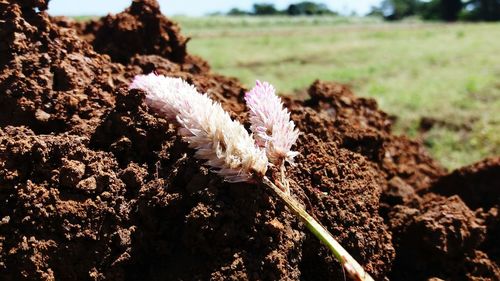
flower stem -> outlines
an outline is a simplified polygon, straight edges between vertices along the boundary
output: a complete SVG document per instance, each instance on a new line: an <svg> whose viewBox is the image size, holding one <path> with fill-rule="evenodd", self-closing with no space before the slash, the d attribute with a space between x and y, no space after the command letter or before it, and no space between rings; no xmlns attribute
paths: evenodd
<svg viewBox="0 0 500 281"><path fill-rule="evenodd" d="M286 173L285 164L283 160L280 165L280 184L282 188L281 189L286 193L284 194L290 195L290 191L288 179L287 180L285 171Z"/></svg>
<svg viewBox="0 0 500 281"><path fill-rule="evenodd" d="M300 203L282 190L266 177L263 178L263 183L271 189L286 205L294 214L298 216L311 232L324 244L328 247L336 258L341 264L347 273L353 280L366 281L373 281L373 279L351 255L336 241L330 233L301 207Z"/></svg>

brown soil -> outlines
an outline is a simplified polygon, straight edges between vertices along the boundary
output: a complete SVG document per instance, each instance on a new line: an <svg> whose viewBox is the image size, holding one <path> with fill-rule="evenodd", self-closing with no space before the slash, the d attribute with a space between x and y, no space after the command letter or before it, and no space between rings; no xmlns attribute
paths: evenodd
<svg viewBox="0 0 500 281"><path fill-rule="evenodd" d="M86 24L76 23L66 18L51 18L45 12L47 1L0 1L0 248L0 280L342 280L344 276L340 266L331 255L280 202L259 185L225 183L192 157L194 153L176 137L174 125L149 113L141 92L126 90L133 75L154 71L186 79L218 101L238 120L246 123L247 115L242 97L246 90L237 80L211 73L206 61L186 53L187 39L180 35L178 26L161 15L155 0L135 1L125 12ZM420 143L391 134L391 118L379 109L375 100L355 97L344 85L317 81L310 87L305 100L285 100L293 119L303 133L298 142L298 165L289 169L293 195L354 255L377 280L423 280L434 277L450 280L499 280L500 251L498 241L500 234L500 158L495 158L449 173L428 155Z"/></svg>

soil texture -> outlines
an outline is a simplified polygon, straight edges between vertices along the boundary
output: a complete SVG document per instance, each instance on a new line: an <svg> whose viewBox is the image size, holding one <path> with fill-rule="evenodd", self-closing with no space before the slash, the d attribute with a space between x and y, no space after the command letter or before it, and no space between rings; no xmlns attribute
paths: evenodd
<svg viewBox="0 0 500 281"><path fill-rule="evenodd" d="M183 78L222 104L232 117L248 125L248 116L243 97L247 89L236 79L214 74L204 60L186 52L188 39L181 35L179 26L161 14L155 0L134 1L124 12L86 23L78 23L66 18L49 16L46 11L48 0L0 1L0 280L344 280L343 270L330 253L263 185L226 183L193 157L193 152L176 135L176 126L152 114L143 102L143 92L127 89L134 75L153 72ZM297 165L288 169L292 193L377 280L426 280L432 278L448 280L500 280L500 247L500 158L491 158L449 173L430 157L419 142L391 133L392 118L379 109L375 100L356 97L348 87L337 83L317 81L310 86L306 99L284 98L293 120L302 133L297 144Z"/></svg>

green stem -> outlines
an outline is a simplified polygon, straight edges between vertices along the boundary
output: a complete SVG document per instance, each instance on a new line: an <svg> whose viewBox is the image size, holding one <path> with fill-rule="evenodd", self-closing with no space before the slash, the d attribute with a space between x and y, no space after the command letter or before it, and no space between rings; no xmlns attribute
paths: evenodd
<svg viewBox="0 0 500 281"><path fill-rule="evenodd" d="M271 189L287 206L294 214L298 216L311 232L324 244L329 248L336 258L341 264L350 277L355 280L366 281L372 281L373 279L351 255L335 240L331 234L301 207L300 203L279 188L265 176L263 179L263 183Z"/></svg>

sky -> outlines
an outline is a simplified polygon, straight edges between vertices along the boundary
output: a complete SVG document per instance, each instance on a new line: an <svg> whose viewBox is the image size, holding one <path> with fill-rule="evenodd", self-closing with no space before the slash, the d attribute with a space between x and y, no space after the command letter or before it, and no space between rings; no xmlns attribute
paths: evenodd
<svg viewBox="0 0 500 281"><path fill-rule="evenodd" d="M159 0L160 5L163 13L170 16L175 15L200 16L219 11L225 12L234 7L246 10L251 10L253 3L273 3L277 8L282 9L288 7L289 4L303 1L301 0L292 1L288 0L217 0ZM51 0L49 3L49 13L52 15L65 15L69 16L86 15L105 15L109 13L118 13L130 5L131 0L110 0L106 1L100 0L70 1L66 0ZM345 14L349 14L353 11L360 15L364 15L369 11L371 7L377 5L381 0L318 0L314 2L326 4L332 10Z"/></svg>

